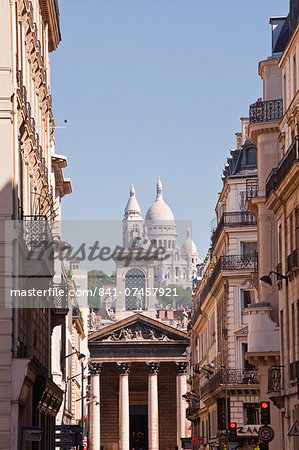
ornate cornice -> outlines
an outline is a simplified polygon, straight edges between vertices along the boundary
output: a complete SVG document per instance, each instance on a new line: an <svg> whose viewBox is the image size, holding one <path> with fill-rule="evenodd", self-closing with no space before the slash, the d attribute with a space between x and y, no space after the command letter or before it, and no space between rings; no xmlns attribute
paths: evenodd
<svg viewBox="0 0 299 450"><path fill-rule="evenodd" d="M61 39L60 27L59 22L59 15L58 0L39 0L43 21L48 24L49 46L49 52L50 52L56 49Z"/></svg>

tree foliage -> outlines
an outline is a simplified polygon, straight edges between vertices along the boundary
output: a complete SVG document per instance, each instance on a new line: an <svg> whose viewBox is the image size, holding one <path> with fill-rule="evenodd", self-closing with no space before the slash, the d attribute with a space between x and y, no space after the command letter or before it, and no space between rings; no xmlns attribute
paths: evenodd
<svg viewBox="0 0 299 450"><path fill-rule="evenodd" d="M164 294L160 295L158 289L157 296L157 301L164 306L170 305L177 308L181 306L185 308L188 307L190 308L192 305L192 297L191 292L179 285L173 284L169 284L164 290ZM168 289L170 289L170 296L165 294L169 293Z"/></svg>
<svg viewBox="0 0 299 450"><path fill-rule="evenodd" d="M116 272L114 271L111 276L109 276L101 270L93 270L88 272L88 298L89 308L97 312L101 306L101 298L99 294L99 289L104 286L111 285L116 285ZM95 294L96 295L91 295L91 292Z"/></svg>

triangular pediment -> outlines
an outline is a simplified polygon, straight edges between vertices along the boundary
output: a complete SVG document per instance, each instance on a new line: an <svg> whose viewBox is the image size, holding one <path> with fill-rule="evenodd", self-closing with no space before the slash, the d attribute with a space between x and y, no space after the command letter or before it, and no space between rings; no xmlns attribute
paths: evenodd
<svg viewBox="0 0 299 450"><path fill-rule="evenodd" d="M239 329L234 332L235 336L247 336L248 334L248 325L245 326Z"/></svg>
<svg viewBox="0 0 299 450"><path fill-rule="evenodd" d="M108 326L89 335L88 339L90 344L101 343L140 342L158 342L189 341L187 334L172 327L164 324L157 320L139 314L135 314L125 319Z"/></svg>

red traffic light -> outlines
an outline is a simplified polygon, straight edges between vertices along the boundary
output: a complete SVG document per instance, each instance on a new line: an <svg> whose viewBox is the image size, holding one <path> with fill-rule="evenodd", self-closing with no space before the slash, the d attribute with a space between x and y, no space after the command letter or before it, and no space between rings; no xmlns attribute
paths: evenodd
<svg viewBox="0 0 299 450"><path fill-rule="evenodd" d="M237 427L237 423L236 422L232 422L229 424L229 428L232 430L235 430Z"/></svg>
<svg viewBox="0 0 299 450"><path fill-rule="evenodd" d="M270 405L269 406L269 402L262 402L261 404L261 408L265 410L266 409L268 409Z"/></svg>

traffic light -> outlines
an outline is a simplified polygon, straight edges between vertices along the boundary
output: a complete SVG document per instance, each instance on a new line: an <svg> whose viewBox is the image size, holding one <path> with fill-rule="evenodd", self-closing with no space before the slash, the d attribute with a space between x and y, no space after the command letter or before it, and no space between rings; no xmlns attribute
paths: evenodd
<svg viewBox="0 0 299 450"><path fill-rule="evenodd" d="M260 404L261 420L261 424L266 425L270 424L270 402L261 402Z"/></svg>
<svg viewBox="0 0 299 450"><path fill-rule="evenodd" d="M230 439L235 441L237 437L237 423L235 422L230 422L229 425L229 433Z"/></svg>

